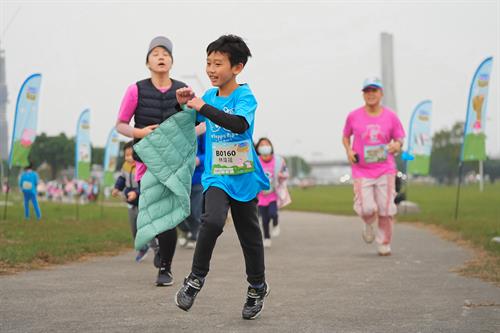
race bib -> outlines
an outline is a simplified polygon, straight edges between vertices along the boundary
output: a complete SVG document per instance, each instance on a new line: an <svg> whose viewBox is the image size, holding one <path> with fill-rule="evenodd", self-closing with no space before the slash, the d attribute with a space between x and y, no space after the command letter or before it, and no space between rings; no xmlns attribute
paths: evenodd
<svg viewBox="0 0 500 333"><path fill-rule="evenodd" d="M217 175L237 175L252 172L254 171L254 163L251 149L252 145L249 141L242 141L238 142L215 142L212 146L212 174Z"/></svg>
<svg viewBox="0 0 500 333"><path fill-rule="evenodd" d="M22 189L25 190L32 190L32 188L33 186L31 182L27 181L23 181L22 185Z"/></svg>
<svg viewBox="0 0 500 333"><path fill-rule="evenodd" d="M364 159L366 163L374 163L383 162L387 160L388 153L385 143L380 145L364 146Z"/></svg>

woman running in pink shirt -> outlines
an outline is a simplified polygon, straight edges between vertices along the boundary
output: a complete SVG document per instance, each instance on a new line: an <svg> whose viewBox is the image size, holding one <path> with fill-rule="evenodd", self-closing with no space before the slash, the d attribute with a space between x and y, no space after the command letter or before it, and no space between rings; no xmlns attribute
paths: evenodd
<svg viewBox="0 0 500 333"><path fill-rule="evenodd" d="M383 86L379 78L368 78L363 85L363 94L365 105L349 113L343 131L343 144L346 150L348 160L352 166L352 175L354 183L354 209L364 222L363 239L368 243L372 243L376 238L378 245L378 254L382 256L390 255L394 216L397 212L397 208L394 202L395 194L395 178L397 171L394 156L398 154L401 150L405 133L400 121L396 114L389 109L381 105L383 94ZM378 219L378 230L376 236L372 225ZM351 146L351 136L354 138Z"/></svg>

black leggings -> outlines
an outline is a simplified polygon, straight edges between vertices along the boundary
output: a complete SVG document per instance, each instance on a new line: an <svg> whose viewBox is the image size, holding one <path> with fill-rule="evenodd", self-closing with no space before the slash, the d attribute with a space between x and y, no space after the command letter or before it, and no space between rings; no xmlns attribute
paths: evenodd
<svg viewBox="0 0 500 333"><path fill-rule="evenodd" d="M161 266L166 268L170 271L172 261L174 256L176 247L177 239L177 232L175 228L174 228L157 235L159 246L159 251L161 262Z"/></svg>
<svg viewBox="0 0 500 333"><path fill-rule="evenodd" d="M262 234L260 229L257 211L257 198L247 202L240 202L230 197L226 192L219 188L215 187L209 187L205 194L205 210L203 214L197 242L193 259L192 269L192 273L196 276L203 278L208 274L211 257L218 237L223 231L229 208L231 209L234 226L242 248L244 256L246 268L247 280L250 284L255 285L265 282L264 252L263 245Z"/></svg>

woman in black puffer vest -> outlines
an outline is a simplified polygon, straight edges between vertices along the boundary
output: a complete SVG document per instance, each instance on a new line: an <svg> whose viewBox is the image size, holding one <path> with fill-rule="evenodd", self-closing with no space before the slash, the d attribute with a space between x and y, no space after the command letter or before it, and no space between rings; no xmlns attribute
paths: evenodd
<svg viewBox="0 0 500 333"><path fill-rule="evenodd" d="M118 117L116 128L119 133L132 138L136 142L149 134L165 120L180 110L176 97L176 90L187 86L182 82L170 79L169 73L173 63L172 52L172 43L167 37L159 36L152 40L147 53L146 64L151 73L151 77L129 86L123 99ZM168 286L173 284L173 277L171 271L171 265L177 241L177 234L175 228L157 235L160 250L155 255L154 263L159 269L156 284L160 286ZM137 160L136 177L140 188L140 180L147 169L135 153L133 158ZM129 123L133 116L136 125L132 128Z"/></svg>

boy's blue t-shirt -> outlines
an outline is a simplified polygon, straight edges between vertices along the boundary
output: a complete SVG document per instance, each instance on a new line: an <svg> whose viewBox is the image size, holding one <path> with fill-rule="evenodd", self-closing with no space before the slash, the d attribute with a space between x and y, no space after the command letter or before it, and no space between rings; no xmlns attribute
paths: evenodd
<svg viewBox="0 0 500 333"><path fill-rule="evenodd" d="M22 173L19 180L19 185L20 189L24 192L30 192L36 194L37 192L38 178L38 174L31 170L29 170Z"/></svg>
<svg viewBox="0 0 500 333"><path fill-rule="evenodd" d="M217 125L200 115L199 120L206 121L206 133L205 168L202 178L202 184L205 191L211 186L221 188L232 198L238 201L246 202L255 198L260 191L269 189L270 185L257 156L253 143L254 117L257 106L257 102L252 92L247 84L242 84L227 97L217 96L218 88L213 88L208 90L203 97L204 102L224 112L244 117L250 127L242 134L234 133Z"/></svg>

